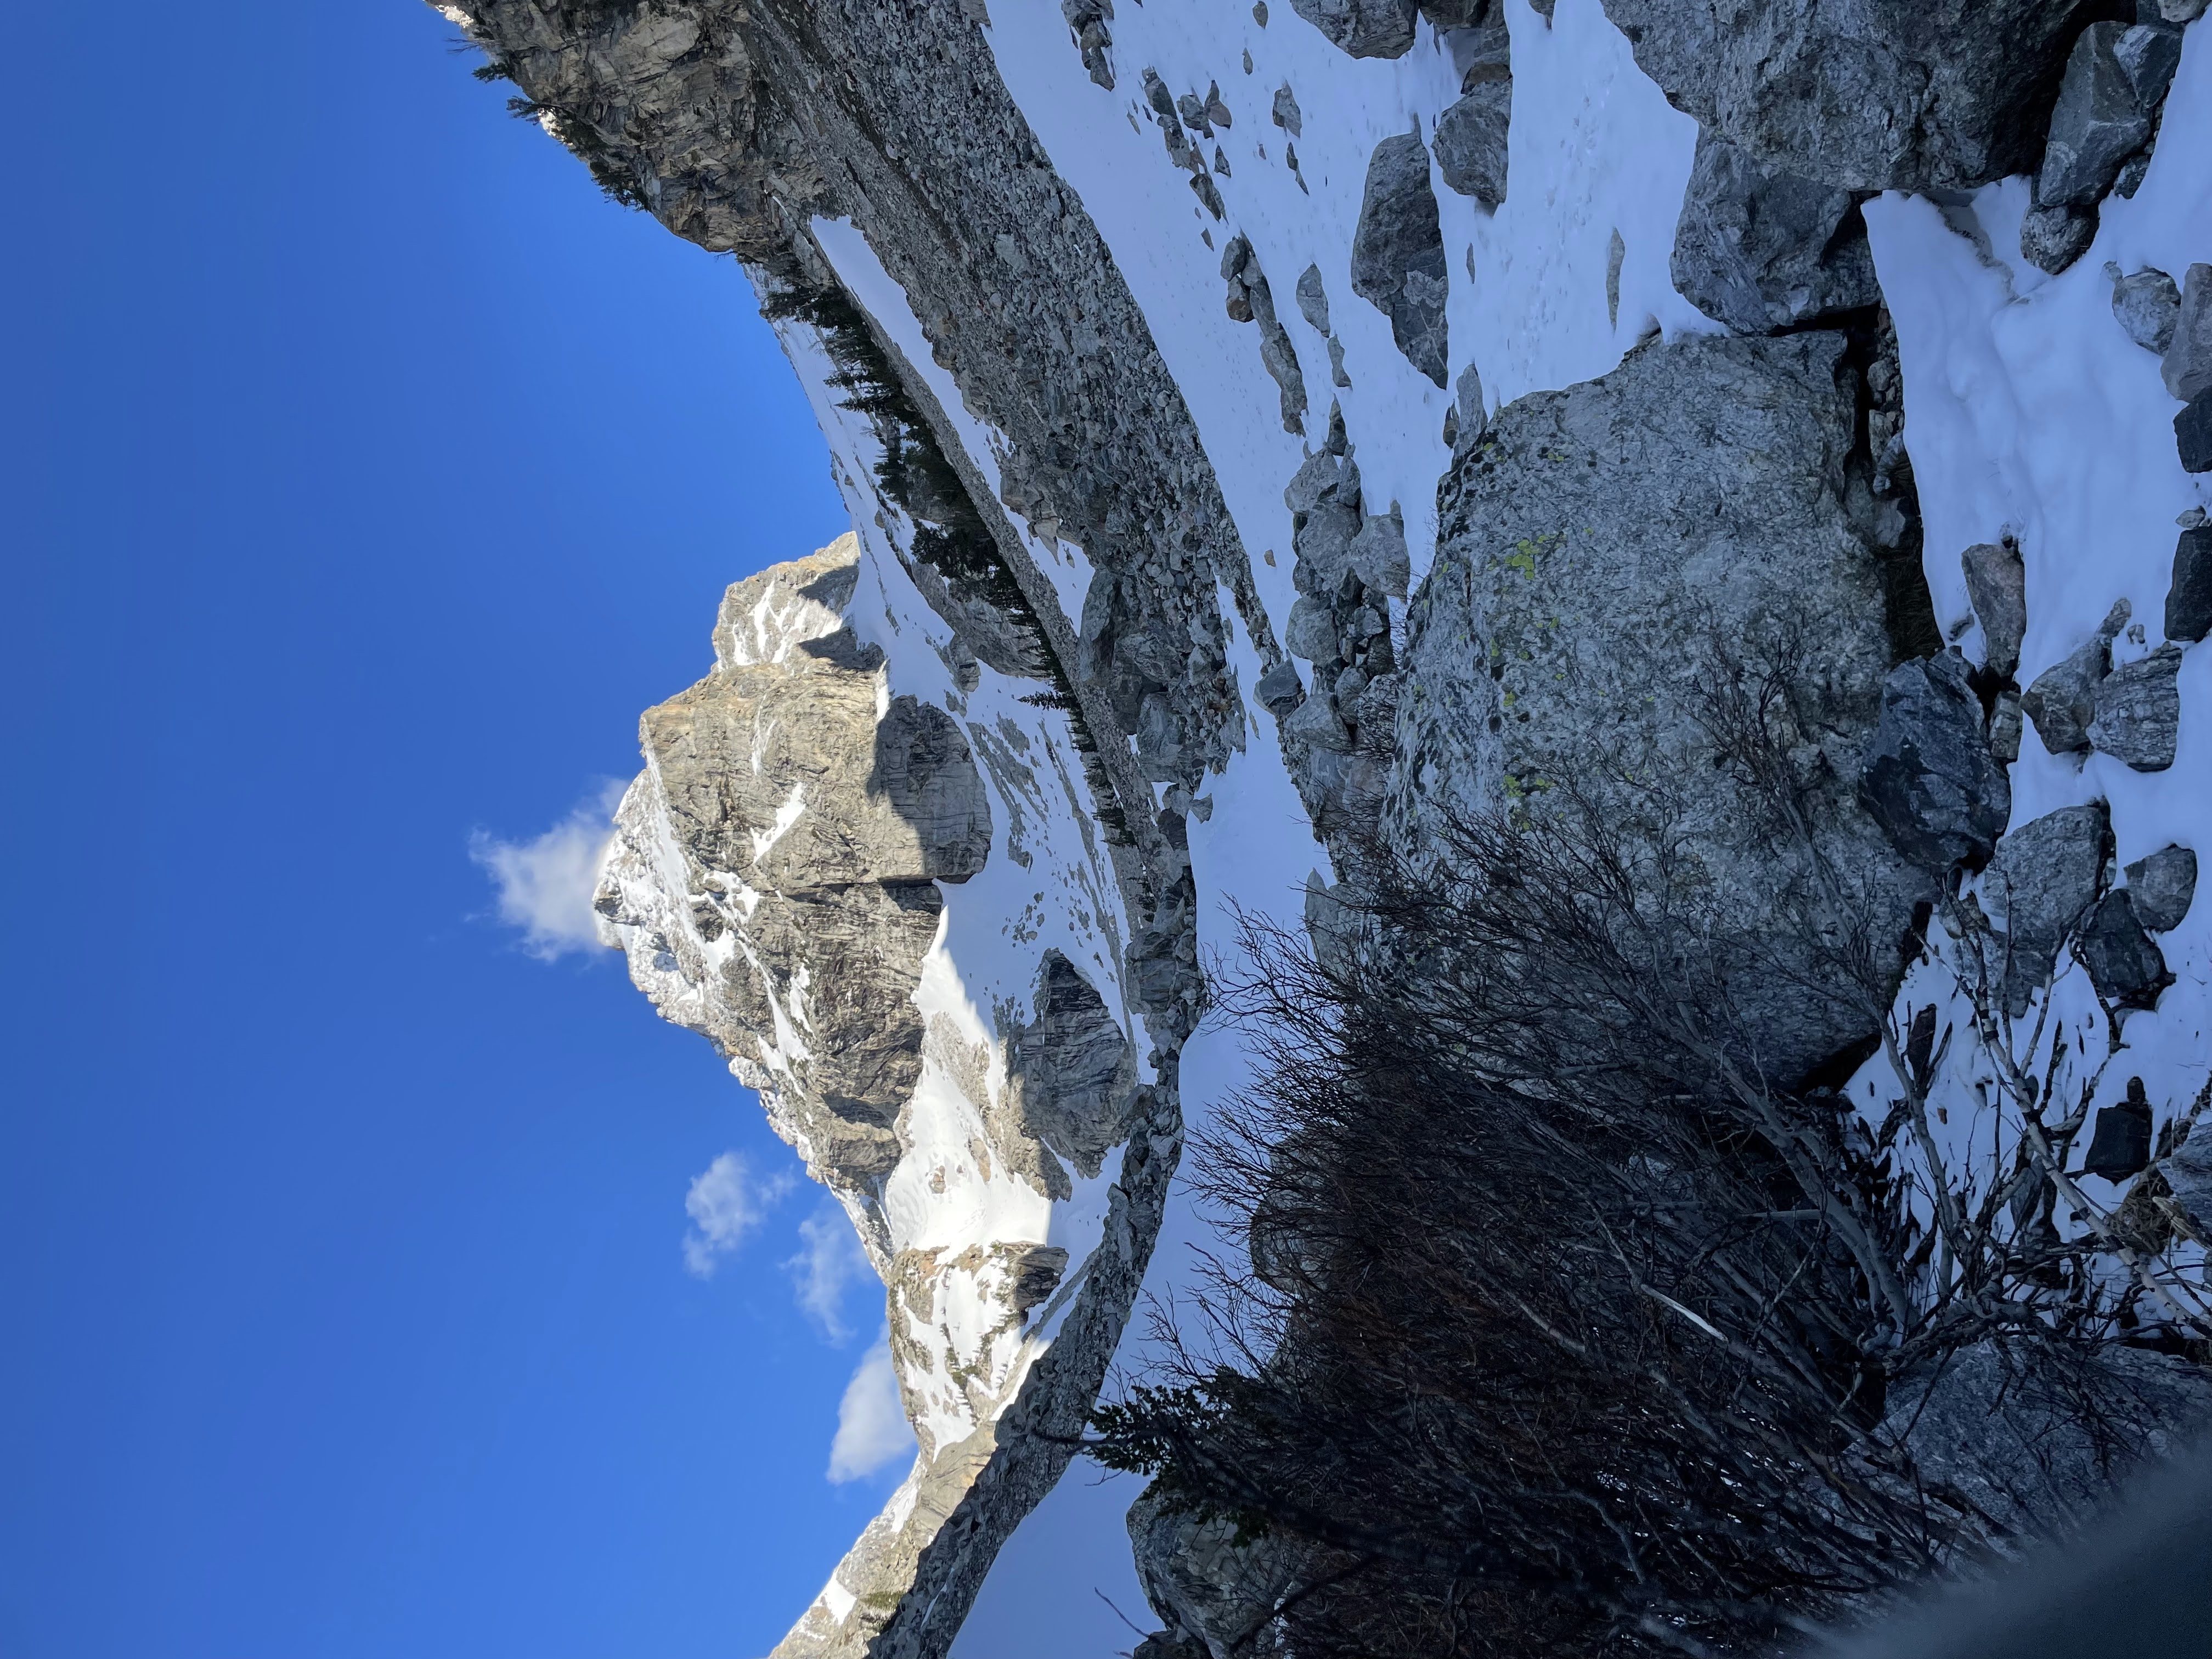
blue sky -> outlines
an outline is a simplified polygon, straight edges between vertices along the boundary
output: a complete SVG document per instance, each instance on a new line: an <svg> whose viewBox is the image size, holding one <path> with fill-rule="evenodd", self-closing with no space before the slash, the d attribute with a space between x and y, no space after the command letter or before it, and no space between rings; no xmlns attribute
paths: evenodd
<svg viewBox="0 0 2212 1659"><path fill-rule="evenodd" d="M727 581L822 544L844 527L818 434L737 271L617 207L448 52L449 26L408 0L188 9L128 1L99 11L29 8L10 20L19 109L0 436L0 708L7 740L5 1030L10 1080L0 1100L0 1651L17 1659L746 1655L769 1648L882 1498L888 1479L825 1480L840 1398L881 1316L866 1284L809 1313L783 1263L805 1250L817 1197L704 1042L661 1025L611 959L536 960L498 919L471 836L525 844L634 767L636 714L704 672L715 600ZM705 1279L686 1270L687 1194L726 1154L744 1170L692 1207L735 1241Z"/></svg>

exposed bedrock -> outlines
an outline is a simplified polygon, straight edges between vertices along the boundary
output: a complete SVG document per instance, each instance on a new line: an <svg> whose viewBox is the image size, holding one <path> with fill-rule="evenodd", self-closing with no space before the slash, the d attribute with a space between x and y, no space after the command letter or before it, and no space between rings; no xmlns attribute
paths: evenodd
<svg viewBox="0 0 2212 1659"><path fill-rule="evenodd" d="M1765 1065L1798 1076L1870 1032L1864 1006L1806 993L1808 985L1844 990L1822 961L1840 926L1859 926L1890 963L1932 879L1895 853L1857 798L1862 754L1876 726L1891 659L1877 550L1848 506L1857 445L1856 386L1840 335L1808 333L1776 338L1704 339L1644 348L1603 379L1510 404L1444 483L1437 562L1410 606L1384 833L1408 854L1435 845L1431 813L1544 809L1553 789L1580 788L1632 836L1681 837L1678 901L1705 908L1746 954L1724 964ZM1745 678L1773 677L1768 720L1807 806L1819 852L1858 885L1851 919L1836 918L1820 903L1809 850L1771 832L1761 805L1716 747L1711 696Z"/></svg>
<svg viewBox="0 0 2212 1659"><path fill-rule="evenodd" d="M1853 191L1962 189L2037 167L2048 112L2074 36L2085 18L2103 14L2078 0L1759 0L1725 8L1704 0L1604 0L1607 14L1631 41L1638 63L1675 105L1760 165Z"/></svg>

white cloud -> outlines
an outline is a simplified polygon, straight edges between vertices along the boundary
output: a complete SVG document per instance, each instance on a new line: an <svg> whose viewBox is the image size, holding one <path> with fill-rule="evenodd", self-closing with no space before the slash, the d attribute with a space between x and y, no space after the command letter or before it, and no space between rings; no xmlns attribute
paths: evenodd
<svg viewBox="0 0 2212 1659"><path fill-rule="evenodd" d="M736 1250L747 1235L760 1224L767 1210L789 1190L792 1180L787 1173L757 1181L748 1163L740 1154L726 1151L690 1183L684 1206L694 1224L684 1237L684 1252L687 1269L702 1279L712 1277L720 1258Z"/></svg>
<svg viewBox="0 0 2212 1659"><path fill-rule="evenodd" d="M500 919L523 931L525 950L549 962L568 952L595 950L599 944L592 901L604 857L612 837L612 816L626 786L612 781L546 832L529 842L506 842L479 830L471 836L471 858L489 872L498 889L497 902Z"/></svg>
<svg viewBox="0 0 2212 1659"><path fill-rule="evenodd" d="M901 1458L913 1456L919 1448L904 1414L893 1370L886 1328L856 1369L841 1402L838 1427L832 1445L828 1479L841 1485L869 1475Z"/></svg>
<svg viewBox="0 0 2212 1659"><path fill-rule="evenodd" d="M804 1249L783 1265L794 1277L798 1301L830 1342L842 1345L852 1334L842 1316L842 1304L848 1286L871 1275L872 1268L846 1213L835 1199L825 1199L814 1213L799 1224Z"/></svg>

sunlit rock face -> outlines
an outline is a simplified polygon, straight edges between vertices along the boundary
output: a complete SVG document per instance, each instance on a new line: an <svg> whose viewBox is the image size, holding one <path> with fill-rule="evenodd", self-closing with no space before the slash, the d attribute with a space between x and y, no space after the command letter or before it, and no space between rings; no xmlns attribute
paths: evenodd
<svg viewBox="0 0 2212 1659"><path fill-rule="evenodd" d="M668 1019L707 1036L850 1215L886 1285L890 1350L920 1452L914 1471L785 1645L791 1655L856 1651L899 1606L927 1546L988 1476L1012 1486L999 1441L1009 1408L1079 1413L1125 1313L1145 1236L1108 1166L1139 1131L1139 1173L1150 1158L1158 1088L1142 1085L1113 948L1120 927L1112 867L1076 811L1066 715L1006 696L995 672L966 666L965 724L941 704L896 689L893 659L850 623L867 555L851 537L732 586L714 624L713 671L641 718L645 769L625 794L596 901L603 939L627 952L633 979ZM996 860L1017 880L1080 896L1088 926L1002 927L980 946L947 913ZM891 566L918 629L933 617L903 569Z"/></svg>

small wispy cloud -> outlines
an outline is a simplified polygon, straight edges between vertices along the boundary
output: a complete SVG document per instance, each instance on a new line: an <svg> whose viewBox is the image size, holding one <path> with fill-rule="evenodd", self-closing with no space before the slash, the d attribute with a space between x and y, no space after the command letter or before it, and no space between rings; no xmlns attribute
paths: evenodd
<svg viewBox="0 0 2212 1659"><path fill-rule="evenodd" d="M789 1190L793 1181L787 1172L757 1179L746 1158L735 1152L726 1152L690 1183L684 1206L693 1224L683 1243L687 1269L700 1279L711 1278L721 1258L734 1252L764 1218L767 1211Z"/></svg>
<svg viewBox="0 0 2212 1659"><path fill-rule="evenodd" d="M490 875L496 888L500 919L523 932L523 949L548 962L569 952L596 950L598 939L592 901L601 865L613 834L612 817L626 786L617 781L608 784L544 834L526 842L507 842L481 830L471 834L469 855Z"/></svg>
<svg viewBox="0 0 2212 1659"><path fill-rule="evenodd" d="M914 1456L918 1446L900 1400L885 1328L859 1364L842 1397L827 1474L831 1483L844 1484L873 1474L901 1458Z"/></svg>
<svg viewBox="0 0 2212 1659"><path fill-rule="evenodd" d="M803 1249L783 1264L794 1279L797 1300L830 1341L842 1345L853 1335L842 1314L848 1287L872 1275L871 1267L846 1213L835 1199L825 1199L814 1213L799 1224Z"/></svg>

